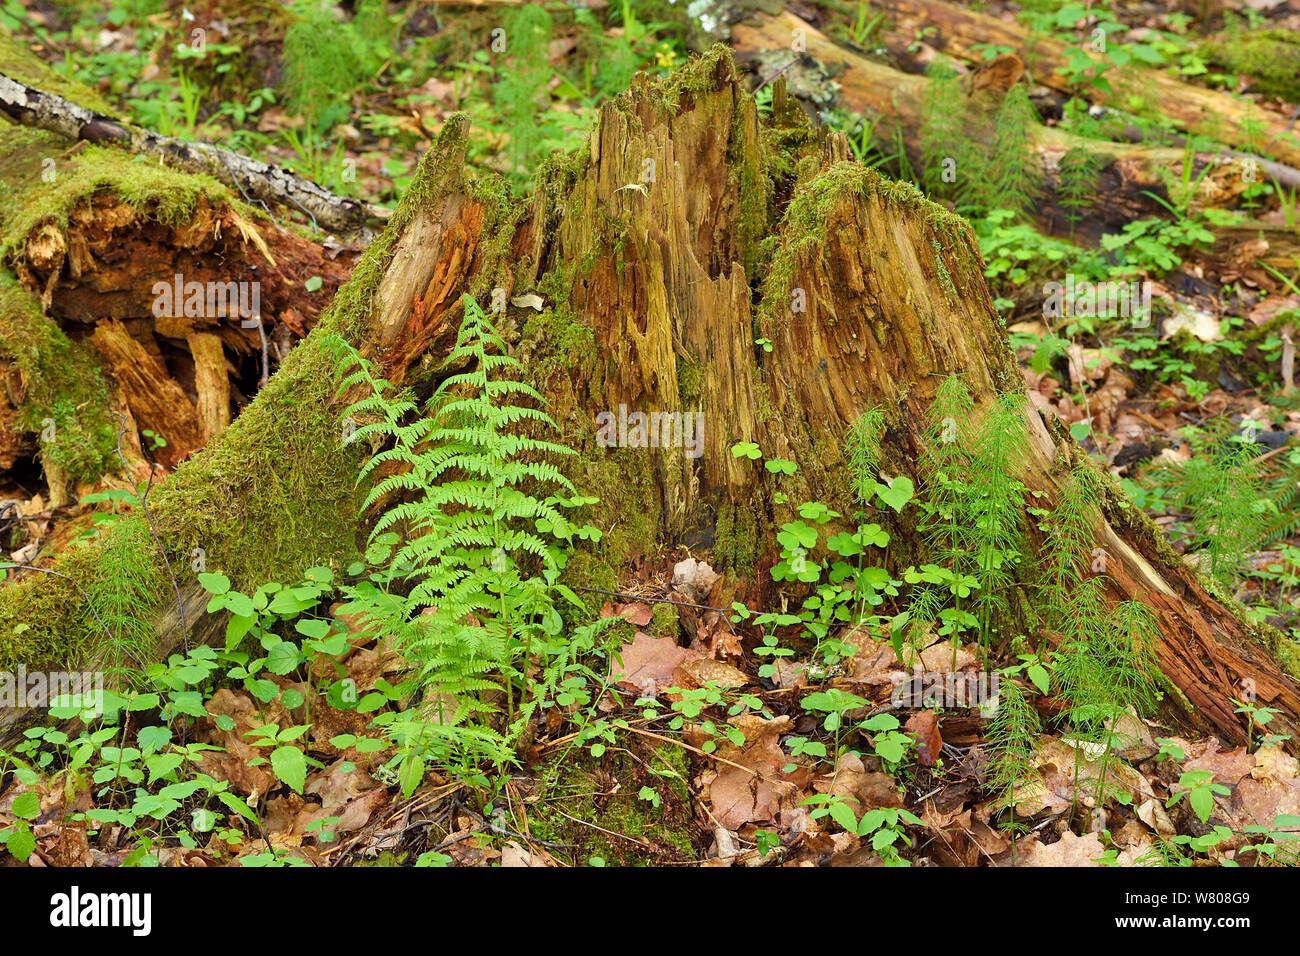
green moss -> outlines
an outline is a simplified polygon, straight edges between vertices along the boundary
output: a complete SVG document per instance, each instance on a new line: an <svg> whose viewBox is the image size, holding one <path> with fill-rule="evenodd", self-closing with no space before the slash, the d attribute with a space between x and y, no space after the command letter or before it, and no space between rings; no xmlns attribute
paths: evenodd
<svg viewBox="0 0 1300 956"><path fill-rule="evenodd" d="M351 866L367 868L392 868L406 866L409 853L395 853L389 850L385 850L372 860L358 860L349 864Z"/></svg>
<svg viewBox="0 0 1300 956"><path fill-rule="evenodd" d="M1274 29L1258 31L1230 31L1225 37L1203 43L1199 48L1201 56L1234 72L1247 75L1255 80L1254 89L1266 95L1277 97L1291 103L1300 102L1300 32Z"/></svg>
<svg viewBox="0 0 1300 956"><path fill-rule="evenodd" d="M593 448L573 479L579 488L601 499L593 508L591 522L605 532L599 546L599 555L613 567L625 567L656 548L661 526L661 508L651 455L638 454L639 449Z"/></svg>
<svg viewBox="0 0 1300 956"><path fill-rule="evenodd" d="M732 570L745 577L752 575L761 556L762 542L767 540L766 523L743 502L725 500L719 507L715 536L714 554L720 568Z"/></svg>
<svg viewBox="0 0 1300 956"><path fill-rule="evenodd" d="M593 856L602 858L608 865L657 865L698 861L700 855L696 845L706 839L690 810L690 762L686 750L667 744L654 746L640 737L626 735L598 761L583 753L577 759L571 751L543 770L544 788L527 815L531 835L551 842L576 844L575 848L549 851L576 865L587 865ZM639 796L643 787L651 787L659 797L659 807Z"/></svg>
<svg viewBox="0 0 1300 956"><path fill-rule="evenodd" d="M942 246L949 248L972 248L973 238L968 225L959 216L930 201L912 184L888 179L875 171L854 162L844 161L835 164L797 187L781 222L780 239L768 274L763 284L763 301L759 311L770 317L783 314L799 256L824 245L834 209L847 197L878 197L888 204L911 208L924 217L934 233L934 241L947 240Z"/></svg>
<svg viewBox="0 0 1300 956"><path fill-rule="evenodd" d="M92 481L118 466L115 456L116 431L109 416L109 394L97 364L89 349L69 341L59 326L44 315L39 302L19 286L10 275L0 273L0 352L19 372L22 396L17 405L17 428L40 436L40 457L52 483Z"/></svg>
<svg viewBox="0 0 1300 956"><path fill-rule="evenodd" d="M0 72L16 81L43 91L57 95L86 108L116 119L118 114L101 95L91 88L67 78L47 65L38 57L27 49L25 44L5 30L0 29ZM6 127L6 137L11 131Z"/></svg>
<svg viewBox="0 0 1300 956"><path fill-rule="evenodd" d="M680 620L678 610L674 605L666 603L656 603L653 608L649 631L656 638L670 637L676 639L680 631Z"/></svg>
<svg viewBox="0 0 1300 956"><path fill-rule="evenodd" d="M583 624L597 614L607 597L587 590L614 592L618 590L618 576L609 564L585 550L578 550L571 555L560 576L559 583L572 589L584 606L581 610L565 602L560 605L561 613L570 624ZM630 641L633 635L629 633L627 637Z"/></svg>
<svg viewBox="0 0 1300 956"><path fill-rule="evenodd" d="M679 356L676 365L677 376L678 394L684 408L698 408L702 397L703 374L700 364L696 361L684 359Z"/></svg>
<svg viewBox="0 0 1300 956"><path fill-rule="evenodd" d="M111 192L133 208L168 226L190 222L201 199L215 206L238 204L230 192L212 177L179 172L110 147L90 146L72 158L62 158L66 142L41 134L11 151L6 149L7 161L13 164L4 177L8 187L0 197L0 221L4 226L0 238L0 259L11 261L16 251L37 226L49 221L64 230L71 210L101 192ZM40 179L45 158L54 160L55 181L46 183Z"/></svg>

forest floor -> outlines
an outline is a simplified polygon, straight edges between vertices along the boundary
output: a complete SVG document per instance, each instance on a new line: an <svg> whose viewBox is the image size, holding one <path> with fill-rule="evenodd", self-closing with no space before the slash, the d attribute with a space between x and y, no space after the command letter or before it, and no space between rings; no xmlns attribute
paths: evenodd
<svg viewBox="0 0 1300 956"><path fill-rule="evenodd" d="M192 710L136 698L103 737L58 727L36 728L0 762L0 865L64 865L483 865L1276 865L1298 861L1300 770L1291 740L1269 735L1270 710L1243 687L1239 704L1247 745L1181 735L1160 712L1109 723L1100 741L1073 732L1052 689L1050 654L985 653L936 634L905 652L878 629L843 626L829 658L818 640L790 640L790 656L772 656L751 614L788 612L780 593L714 571L709 551L674 548L586 580L582 598L602 618L619 618L609 670L557 697L509 772L422 766L415 782L371 717L396 702L405 664L395 649L338 613L323 650L232 679L227 656L192 647L155 675L169 691L193 691ZM1036 182L1012 184L1008 210L984 195L949 194L891 118L853 110L851 73L794 54L788 63L746 46L743 17L768 16L762 4L547 4L536 48L495 52L492 31L503 24L511 44L529 28L507 4L305 5L286 18L223 0L188 5L142 0L105 14L92 4L12 1L0 9L0 25L62 75L140 126L282 164L336 192L393 208L448 116L471 113L470 165L504 175L523 196L544 157L583 145L600 106L641 70L665 76L716 35L733 44L764 109L777 71L818 121L845 132L855 158L895 178L911 178L971 220L985 253L988 281L1035 407L1061 422L1168 536L1169 543L1257 619L1278 629L1284 660L1300 636L1300 403L1292 381L1300 301L1300 179L1292 179L1300 94L1300 16L1285 3L1222 1L1209 14L1158 0L1119 6L1023 3L1019 21L1027 33L1083 50L1099 27L1107 53L1065 81L1028 84L1034 124L1096 147L1158 146L1184 158L1121 224L1092 201L1110 181L1089 180L1073 192L1051 176L1056 223L1034 218ZM118 520L135 481L112 469L57 506L12 411L0 440L0 535L15 565L41 564ZM1156 103L1114 102L1106 82L1134 64L1253 104L1288 131L1276 144L1246 123L1253 150L1185 129ZM869 4L786 4L786 9L853 56L918 77L953 46L929 27L899 41ZM1011 800L990 790L986 734L999 679L1022 687L1043 725ZM1155 303L1155 319L1043 308L1063 270L1080 282L1139 289ZM286 229L326 251L328 292L341 286L365 241L323 237L304 216L275 211ZM306 605L335 600L329 568L262 589L260 608L291 592ZM955 77L972 78L1005 49L1000 35L950 64ZM250 349L233 373L235 410L257 390L258 356ZM153 483L172 472L161 435L140 435ZM235 607L229 580L205 579L216 606ZM1268 31L1278 48L1252 59L1244 39ZM993 1L979 12L1015 25L1017 7ZM297 341L317 318L309 313L285 340ZM311 623L286 612L276 626ZM5 270L22 257L6 246ZM1289 54L1289 77L1272 63Z"/></svg>

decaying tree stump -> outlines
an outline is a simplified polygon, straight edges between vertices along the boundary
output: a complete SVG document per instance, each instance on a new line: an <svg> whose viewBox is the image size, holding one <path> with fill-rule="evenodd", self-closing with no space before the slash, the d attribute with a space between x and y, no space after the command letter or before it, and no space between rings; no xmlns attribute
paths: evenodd
<svg viewBox="0 0 1300 956"><path fill-rule="evenodd" d="M354 250L329 250L271 223L210 177L169 170L114 148L73 141L45 131L25 129L0 120L0 379L7 386L0 394L0 464L38 456L50 487L46 502L55 508L73 499L79 485L117 469L115 409L165 439L157 458L170 468L229 424L233 406L254 391L264 363L261 333L236 310L256 300L263 316L263 329L287 343L306 334L317 314L350 271ZM100 107L95 93L57 77L11 39L0 35L6 63L26 80ZM200 308L187 295L159 297L178 286L202 291ZM123 436L128 457L141 460L134 430ZM96 376L119 393L111 401ZM306 288L313 275L321 280L319 289Z"/></svg>
<svg viewBox="0 0 1300 956"><path fill-rule="evenodd" d="M725 48L717 47L665 82L636 78L630 91L603 107L588 149L544 164L531 203L516 204L498 180L468 181L464 172L465 118L450 119L386 232L372 246L317 328L231 426L153 492L151 511L187 594L195 589L186 558L201 547L208 565L248 588L266 580L289 581L312 564L349 562L357 553L355 479L361 450L343 442L324 333L337 332L362 346L394 380L420 385L452 342L461 293L508 303L503 320L515 350L580 456L570 475L579 489L602 497L590 518L607 532L591 559L623 569L662 542L712 548L717 565L758 583L774 557L774 531L800 501L819 500L847 514L851 510L842 442L847 425L870 407L882 408L888 425L881 469L917 479L927 412L938 385L953 372L963 377L981 416L1001 393L1024 389L983 281L980 253L967 223L917 194L847 160L843 137L820 134L778 93L772 126L763 126ZM1188 706L1179 721L1242 742L1245 730L1229 701L1244 678L1254 679L1259 700L1281 710L1286 731L1300 719L1300 695L1252 626L1166 546L1155 528L1111 486L1095 540L1110 556L1111 595L1145 601L1161 621L1160 664ZM0 591L0 659L49 660L61 628L89 637L77 597L57 580L27 580ZM597 415L630 411L702 414L697 447L597 447ZM1030 450L1021 479L1049 506L1081 450L1025 404ZM729 452L736 441L755 441L767 457L797 461L798 474L779 477ZM891 560L906 562L924 554L907 513L892 526ZM70 574L93 577L97 544L62 563ZM7 636L16 619L30 623L20 643Z"/></svg>

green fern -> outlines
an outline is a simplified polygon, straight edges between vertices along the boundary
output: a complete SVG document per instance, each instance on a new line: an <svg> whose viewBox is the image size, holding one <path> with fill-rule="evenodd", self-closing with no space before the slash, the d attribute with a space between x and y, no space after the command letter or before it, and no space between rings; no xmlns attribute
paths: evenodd
<svg viewBox="0 0 1300 956"><path fill-rule="evenodd" d="M516 736L550 686L573 664L575 650L558 641L561 623L554 598L578 599L556 582L567 556L565 545L577 531L560 510L577 503L556 496L575 489L553 461L574 453L566 445L529 435L559 431L543 410L516 402L544 403L541 394L516 378L521 368L488 317L469 295L463 298L465 314L455 345L441 368L448 373L425 405L425 417L412 417L417 408L409 395L377 376L372 365L339 339L333 340L344 358L340 390L363 392L343 413L359 425L350 440L378 439L391 444L364 464L359 480L376 479L362 506L378 514L370 537L373 545L395 531L399 542L378 585L368 582L350 589L348 613L361 613L370 625L392 635L412 665L426 700L424 715L442 727L474 724L476 734L460 739L441 730L429 735L436 741L456 740L479 747L504 695L509 740ZM540 683L527 680L528 666L535 654L549 651L552 659ZM577 635L591 647L598 626Z"/></svg>

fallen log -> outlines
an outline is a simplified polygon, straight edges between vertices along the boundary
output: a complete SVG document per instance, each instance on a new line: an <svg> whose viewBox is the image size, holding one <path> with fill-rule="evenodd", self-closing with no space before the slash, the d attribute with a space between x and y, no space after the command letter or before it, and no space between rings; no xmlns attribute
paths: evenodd
<svg viewBox="0 0 1300 956"><path fill-rule="evenodd" d="M1076 48L1049 38L1032 36L1016 22L938 0L875 0L871 7L884 13L886 46L903 61L914 60L907 48L927 29L925 42L946 54L973 63L985 62L978 46L1008 47L1017 52L1030 68L1034 81L1064 93L1079 93L1092 102L1130 109L1133 102L1154 106L1179 129L1210 138L1249 153L1266 154L1291 167L1300 167L1300 137L1283 115L1262 108L1247 98L1181 81L1165 71L1135 64L1105 72L1110 91L1087 85L1078 90L1068 84L1066 65ZM1102 59L1084 44L1081 49L1096 62Z"/></svg>
<svg viewBox="0 0 1300 956"><path fill-rule="evenodd" d="M1169 200L1169 183L1178 181L1187 157L1183 149L1131 143L1103 144L1069 134L1058 128L1043 126L1034 130L1034 147L1044 174L1044 197L1030 212L1041 231L1055 237L1073 237L1082 244L1095 244L1103 233L1116 232L1135 219L1165 215L1165 211L1148 193ZM822 76L835 76L839 105L877 120L883 143L903 142L913 168L921 168L926 89L932 81L919 74L907 74L846 49L791 12L772 15L762 13L732 26L732 39L739 58L757 63L761 72L775 62L791 63L790 37L796 34ZM1244 188L1240 169L1221 162L1216 154L1205 152L1193 156L1194 176L1209 168L1191 204L1195 209L1229 204ZM1059 190L1061 158L1074 149L1095 157L1097 182L1080 210L1068 209ZM972 85L965 90L966 129L972 136L990 138L997 97L989 88Z"/></svg>
<svg viewBox="0 0 1300 956"><path fill-rule="evenodd" d="M113 144L186 173L209 175L238 192L247 201L299 210L307 214L315 224L347 238L370 238L365 225L366 217L386 218L388 211L349 197L338 196L311 181L283 169L205 143L186 141L155 133L70 101L54 92L38 88L6 73L0 73L0 112L16 123L48 131L68 140Z"/></svg>
<svg viewBox="0 0 1300 956"><path fill-rule="evenodd" d="M775 554L774 534L797 502L815 500L848 514L853 506L843 438L848 425L873 406L887 417L881 470L925 482L918 470L928 408L941 380L958 373L975 398L974 419L1024 385L985 287L979 251L968 224L915 192L848 161L845 139L807 128L777 90L773 126L765 130L725 48L715 48L663 84L641 79L602 111L588 148L544 164L531 202L522 207L491 181L465 179L465 119L450 119L392 221L314 331L228 429L153 491L150 510L183 589L194 586L181 559L203 548L207 569L224 571L239 588L292 579L314 564L344 567L358 554L358 448L343 443L333 385L334 359L320 337L334 332L361 346L395 380L404 381L450 348L457 296L542 298L540 313L508 304L503 319L514 348L579 456L571 474L576 486L601 498L590 519L606 532L590 559L619 569L662 543L711 549L716 563L760 593ZM1269 650L1280 642L1171 551L1156 527L1108 483L1094 539L1111 556L1105 585L1111 598L1144 601L1161 624L1156 653L1171 690L1165 715L1171 722L1242 743L1246 731L1230 701L1251 680L1261 701L1281 711L1274 726L1286 733L1300 726L1300 689ZM0 590L0 665L60 661L94 651L79 598L59 579L25 580ZM703 415L704 426L686 447L600 447L596 440L598 415L619 408ZM1061 428L1023 404L1030 449L1018 477L1050 507L1082 453ZM119 527L106 539L64 556L59 568L91 586ZM755 441L768 457L798 462L797 474L780 477L730 454L736 441ZM925 552L912 517L886 518L894 557Z"/></svg>

